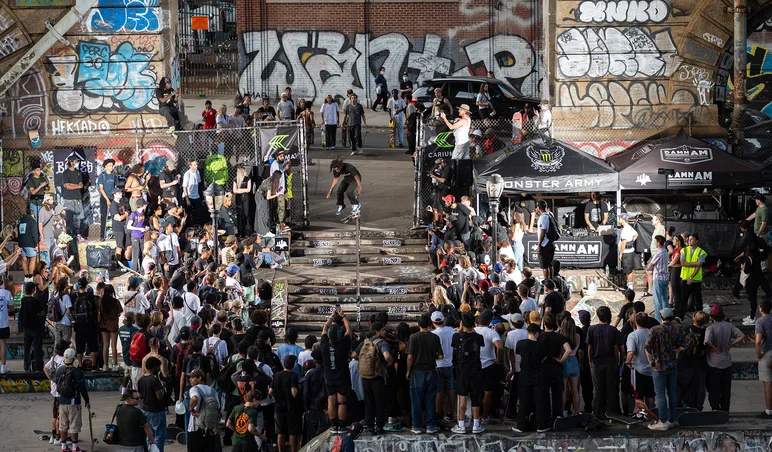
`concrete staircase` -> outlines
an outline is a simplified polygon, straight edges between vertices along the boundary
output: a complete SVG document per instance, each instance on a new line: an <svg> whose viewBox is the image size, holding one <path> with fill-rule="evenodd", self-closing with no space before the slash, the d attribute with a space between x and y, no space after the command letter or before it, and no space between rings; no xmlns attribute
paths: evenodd
<svg viewBox="0 0 772 452"><path fill-rule="evenodd" d="M287 324L297 329L301 337L310 334L319 335L325 321L336 304L340 304L351 324L356 324L358 311L360 315L360 330L366 330L369 317L379 312L388 312L390 322L415 322L431 290L430 281L433 275L424 246L426 242L425 231L412 231L404 232L373 230L363 230L361 235L360 274L360 286L361 302L357 312L356 281L356 239L354 230L339 231L311 231L301 233L300 238L293 241L291 255L291 267L296 275L288 275L288 299Z"/></svg>

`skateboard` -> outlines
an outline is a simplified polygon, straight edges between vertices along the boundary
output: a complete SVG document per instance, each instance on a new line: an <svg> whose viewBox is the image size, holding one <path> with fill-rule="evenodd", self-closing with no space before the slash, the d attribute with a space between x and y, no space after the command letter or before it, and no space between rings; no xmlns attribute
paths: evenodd
<svg viewBox="0 0 772 452"><path fill-rule="evenodd" d="M729 422L729 416L728 412L716 410L717 411L699 412L687 412L678 416L678 424L683 427L715 425L721 425Z"/></svg>
<svg viewBox="0 0 772 452"><path fill-rule="evenodd" d="M677 415L680 416L681 414L688 413L697 413L700 411L695 408L685 407L678 407L677 410ZM658 416L658 407L656 407L649 410L656 416Z"/></svg>
<svg viewBox="0 0 772 452"><path fill-rule="evenodd" d="M595 272L598 278L599 278L606 282L619 293L622 294L628 289L626 288L621 287L615 283L609 278L600 271L601 270L596 269Z"/></svg>
<svg viewBox="0 0 772 452"><path fill-rule="evenodd" d="M49 441L50 437L51 431L39 430L33 430L33 434L39 435L38 438L41 441Z"/></svg>
<svg viewBox="0 0 772 452"><path fill-rule="evenodd" d="M349 223L350 221L354 219L358 219L360 216L361 210L361 206L359 211L352 213L342 219L341 222L345 223Z"/></svg>
<svg viewBox="0 0 772 452"><path fill-rule="evenodd" d="M92 419L93 415L89 406L88 408L87 406L88 414L89 432L91 440L91 450L95 449L94 448L94 444L98 441L97 440L94 436L93 431L93 426Z"/></svg>
<svg viewBox="0 0 772 452"><path fill-rule="evenodd" d="M648 408L648 407L644 400L636 400L635 403L637 409L644 412L650 421L654 422L658 422L660 420L658 416L655 412Z"/></svg>
<svg viewBox="0 0 772 452"><path fill-rule="evenodd" d="M393 120L391 120L388 125L390 134L389 137L389 146L392 148L396 147L395 146L395 124Z"/></svg>
<svg viewBox="0 0 772 452"><path fill-rule="evenodd" d="M512 380L513 379L509 379L501 382L503 389L501 407L501 418L505 419L508 412L509 406L509 401L511 396Z"/></svg>
<svg viewBox="0 0 772 452"><path fill-rule="evenodd" d="M591 413L581 413L581 414L572 416L564 417L558 417L554 422L553 427L554 431L558 432L562 432L577 428L584 427L591 421L595 418Z"/></svg>
<svg viewBox="0 0 772 452"><path fill-rule="evenodd" d="M178 443L182 445L186 445L187 443L187 432L181 431L181 432L177 434L176 439Z"/></svg>
<svg viewBox="0 0 772 452"><path fill-rule="evenodd" d="M117 261L119 267L123 268L123 269L140 277L144 278L144 275L143 275L136 271L132 269L123 263L119 261Z"/></svg>
<svg viewBox="0 0 772 452"><path fill-rule="evenodd" d="M175 442L174 441L180 433L184 433L182 428L180 428L174 425L171 425L167 426L167 438L171 440L171 443Z"/></svg>
<svg viewBox="0 0 772 452"><path fill-rule="evenodd" d="M638 424L644 422L643 420L635 419L634 418L622 415L616 413L606 412L606 417L609 418L609 424L613 424L615 422L627 424L627 428L630 428L631 425Z"/></svg>

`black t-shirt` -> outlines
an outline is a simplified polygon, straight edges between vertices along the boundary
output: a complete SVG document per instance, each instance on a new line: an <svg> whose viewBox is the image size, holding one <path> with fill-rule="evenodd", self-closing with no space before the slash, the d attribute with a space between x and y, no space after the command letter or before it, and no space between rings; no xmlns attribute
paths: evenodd
<svg viewBox="0 0 772 452"><path fill-rule="evenodd" d="M145 445L145 438L144 425L148 422L141 410L136 407L124 404L121 404L117 409L115 416L115 422L117 426L118 434L118 446L136 447Z"/></svg>
<svg viewBox="0 0 772 452"><path fill-rule="evenodd" d="M291 371L282 370L274 375L272 382L273 396L276 402L275 409L276 413L303 412L302 401L302 397L299 391L297 397L292 397L292 388L298 388L299 383L297 374Z"/></svg>
<svg viewBox="0 0 772 452"><path fill-rule="evenodd" d="M595 365L611 365L616 363L617 356L614 353L614 345L622 346L622 339L620 331L616 328L608 324L597 324L590 327L588 332L587 343L593 346L593 354L590 358Z"/></svg>
<svg viewBox="0 0 772 452"><path fill-rule="evenodd" d="M156 391L163 390L163 385L155 375L151 375L147 376L142 376L138 381L138 390L140 393L140 402L139 406L141 410L157 413L166 410L163 399L164 398L158 399L156 395Z"/></svg>
<svg viewBox="0 0 772 452"><path fill-rule="evenodd" d="M163 104L162 99L168 95L174 93L174 89L170 88L170 89L157 88L155 94L155 95L161 107L166 106L175 106L177 102L174 96L171 97L168 102L164 103Z"/></svg>
<svg viewBox="0 0 772 452"><path fill-rule="evenodd" d="M707 367L706 356L706 347L704 343L706 332L706 328L702 328L692 325L684 332L693 339L693 344L691 348L681 351L678 356L678 367L698 368L704 371Z"/></svg>
<svg viewBox="0 0 772 452"><path fill-rule="evenodd" d="M62 175L62 198L69 200L82 200L82 189L69 189L65 188L65 184L79 184L83 182L83 176L80 170L76 169L71 170L68 168Z"/></svg>
<svg viewBox="0 0 772 452"><path fill-rule="evenodd" d="M411 335L408 342L407 350L407 354L413 356L411 372L433 372L436 368L436 361L442 353L441 342L438 336L430 332L419 332Z"/></svg>
<svg viewBox="0 0 772 452"><path fill-rule="evenodd" d="M515 211L523 213L526 225L530 225L530 219L532 214L535 210L536 201L534 199L531 195L520 195L519 199L515 202Z"/></svg>
<svg viewBox="0 0 772 452"><path fill-rule="evenodd" d="M268 117L273 117L275 118L277 116L274 107L270 106L266 107L262 107L258 108L257 112L259 116L259 117L262 121Z"/></svg>
<svg viewBox="0 0 772 452"><path fill-rule="evenodd" d="M325 372L325 378L328 383L344 383L350 380L348 361L351 350L351 336L345 334L336 344L332 342L327 334L323 334L320 341Z"/></svg>
<svg viewBox="0 0 772 452"><path fill-rule="evenodd" d="M453 364L456 372L467 378L474 378L481 376L481 369L480 350L484 345L484 340L483 336L476 332L468 332L462 331L453 334L451 344L453 348Z"/></svg>
<svg viewBox="0 0 772 452"><path fill-rule="evenodd" d="M464 205L459 202L456 206L456 210L455 212L458 218L456 225L456 227L460 235L461 234L468 233L470 229L469 222L469 218L472 212Z"/></svg>
<svg viewBox="0 0 772 452"><path fill-rule="evenodd" d="M27 247L32 248L36 247L40 240L37 220L30 215L25 214L20 220L18 228L19 235L18 240L18 245L23 248Z"/></svg>
<svg viewBox="0 0 772 452"><path fill-rule="evenodd" d="M561 293L554 291L545 296L544 303L544 308L550 307L553 315L557 315L565 309L565 301Z"/></svg>
<svg viewBox="0 0 772 452"><path fill-rule="evenodd" d="M452 169L449 164L447 165L439 171L439 177L445 181L444 183L438 182L438 187L439 191L442 196L449 194L450 190L452 174Z"/></svg>
<svg viewBox="0 0 772 452"><path fill-rule="evenodd" d="M126 220L120 221L115 220L114 217L116 215L121 215L125 214L128 210L128 206L123 199L120 203L116 202L112 202L109 208L109 213L112 219L112 227L113 233L125 231L125 224Z"/></svg>
<svg viewBox="0 0 772 452"><path fill-rule="evenodd" d="M591 200L585 204L584 211L585 214L589 215L589 219L593 226L593 227L597 228L601 223L603 221L604 215L608 213L608 209L605 203L603 202L596 204Z"/></svg>
<svg viewBox="0 0 772 452"><path fill-rule="evenodd" d="M176 198L178 194L179 184L177 184L164 188L162 196L165 198ZM163 171L159 177L160 182L166 183L170 183L175 181L178 176L176 172L168 173L167 171Z"/></svg>
<svg viewBox="0 0 772 452"><path fill-rule="evenodd" d="M548 369L552 370L559 369L562 373L562 364L557 361L562 355L563 351L563 345L568 341L565 337L558 333L553 331L554 332L543 332L539 335L538 340L539 345L542 347L542 355L547 358L544 362L544 370Z"/></svg>
<svg viewBox="0 0 772 452"><path fill-rule="evenodd" d="M273 329L263 325L253 325L246 331L246 335L245 339L252 345L253 345L260 335L263 333L269 337L272 345L276 344L276 338Z"/></svg>
<svg viewBox="0 0 772 452"><path fill-rule="evenodd" d="M413 90L413 82L409 80L405 81L404 80L400 82L400 90L404 90L407 89Z"/></svg>
<svg viewBox="0 0 772 452"><path fill-rule="evenodd" d="M268 378L259 370L253 375L240 375L235 379L236 387L241 395L242 402L246 400L246 395L252 390L257 390L266 396L268 393ZM256 363L265 373L264 364L266 363Z"/></svg>
<svg viewBox="0 0 772 452"><path fill-rule="evenodd" d="M634 331L634 328L630 322L626 321L623 325L621 329L621 333L623 341L623 343L626 343L626 339L628 335ZM647 316L647 320L645 326L647 328L651 328L660 324L655 318Z"/></svg>
<svg viewBox="0 0 772 452"><path fill-rule="evenodd" d="M520 377L521 379L525 378L540 379L543 366L543 359L544 357L541 345L536 341L528 339L518 341L516 346L515 353L521 357L521 370Z"/></svg>
<svg viewBox="0 0 772 452"><path fill-rule="evenodd" d="M43 318L40 314L46 311L40 299L29 296L22 297L21 303L20 314L23 320L23 326L25 330L34 331L43 331L42 322Z"/></svg>
<svg viewBox="0 0 772 452"><path fill-rule="evenodd" d="M359 177L360 181L362 180L359 172L356 167L348 163L343 163L342 167L339 172L337 169L333 170L333 177L336 178L343 176L343 181L346 181L350 183L355 183L355 177Z"/></svg>
<svg viewBox="0 0 772 452"><path fill-rule="evenodd" d="M225 342L230 356L232 354L238 349L233 347L230 340L235 334L229 329L225 329L223 324L223 328L220 335L220 339Z"/></svg>
<svg viewBox="0 0 772 452"><path fill-rule="evenodd" d="M633 307L633 302L628 301L621 307L619 313L617 317L623 320L627 320L628 311L632 311Z"/></svg>

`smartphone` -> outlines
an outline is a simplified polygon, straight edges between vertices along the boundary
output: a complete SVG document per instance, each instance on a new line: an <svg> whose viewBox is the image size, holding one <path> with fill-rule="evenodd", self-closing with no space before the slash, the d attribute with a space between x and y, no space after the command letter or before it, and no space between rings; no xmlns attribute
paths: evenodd
<svg viewBox="0 0 772 452"><path fill-rule="evenodd" d="M340 304L336 304L335 307L335 313L339 313L341 312L341 308Z"/></svg>

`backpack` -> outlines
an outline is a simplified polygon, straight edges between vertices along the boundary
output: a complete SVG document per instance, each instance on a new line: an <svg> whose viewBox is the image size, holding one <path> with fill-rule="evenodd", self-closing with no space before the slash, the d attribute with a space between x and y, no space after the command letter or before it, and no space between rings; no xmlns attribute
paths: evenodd
<svg viewBox="0 0 772 452"><path fill-rule="evenodd" d="M208 432L213 432L219 427L219 404L217 400L215 391L210 388L209 393L203 395L199 405L198 415L195 419L195 427L198 429L202 429ZM203 394L204 391L198 391Z"/></svg>
<svg viewBox="0 0 772 452"><path fill-rule="evenodd" d="M244 361L244 359L237 355L237 359L231 361L220 371L219 375L216 379L218 387L222 392L229 393L236 389L236 387L231 378L238 368L238 365Z"/></svg>
<svg viewBox="0 0 772 452"><path fill-rule="evenodd" d="M215 351L218 347L222 340L218 339L208 350L205 356L209 363L209 366L211 370L211 378L215 379L219 376L220 372L220 368L217 362L216 356L215 355Z"/></svg>
<svg viewBox="0 0 772 452"><path fill-rule="evenodd" d="M256 283L254 276L251 271L245 263L240 266L240 273L241 285L244 287L253 287Z"/></svg>
<svg viewBox="0 0 772 452"><path fill-rule="evenodd" d="M61 297L56 293L52 293L48 300L47 307L47 319L53 322L57 322L61 321L63 317L63 313L60 305Z"/></svg>
<svg viewBox="0 0 772 452"><path fill-rule="evenodd" d="M465 375L465 369L469 366L464 363L469 363L475 360L479 362L480 348L479 344L474 339L473 335L465 340L464 336L459 335L459 344L454 349L454 360L453 365L457 372L457 375Z"/></svg>
<svg viewBox="0 0 772 452"><path fill-rule="evenodd" d="M190 344L177 343L175 346L178 350L178 354L175 363L175 375L178 379L180 377L183 371L182 367L186 357L190 354L191 348Z"/></svg>
<svg viewBox="0 0 772 452"><path fill-rule="evenodd" d="M76 393L74 382L74 368L65 368L62 375L59 379L57 383L57 390L60 396L68 399L72 399L75 397Z"/></svg>
<svg viewBox="0 0 772 452"><path fill-rule="evenodd" d="M359 366L359 373L363 379L373 379L381 375L382 367L382 360L380 356L380 352L376 345L383 339L375 339L374 341L370 339L365 339L363 343L362 347L358 356Z"/></svg>
<svg viewBox="0 0 772 452"><path fill-rule="evenodd" d="M131 361L137 362L141 362L148 353L148 336L147 332L139 331L133 335L130 346L130 350L129 357Z"/></svg>
<svg viewBox="0 0 772 452"><path fill-rule="evenodd" d="M546 236L550 243L553 243L560 239L561 236L559 232L557 223L554 217L551 213L547 213L549 221L549 229L547 232Z"/></svg>
<svg viewBox="0 0 772 452"><path fill-rule="evenodd" d="M83 325L88 323L92 323L94 315L95 309L93 298L89 292L83 293L79 292L76 296L73 308L74 312L74 317L76 324Z"/></svg>

